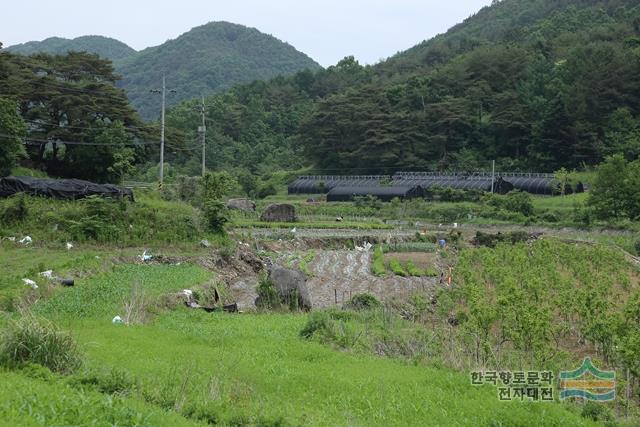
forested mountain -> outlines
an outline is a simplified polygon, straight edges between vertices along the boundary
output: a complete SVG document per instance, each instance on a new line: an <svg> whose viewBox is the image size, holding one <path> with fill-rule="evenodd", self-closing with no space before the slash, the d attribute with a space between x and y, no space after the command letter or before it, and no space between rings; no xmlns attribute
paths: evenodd
<svg viewBox="0 0 640 427"><path fill-rule="evenodd" d="M135 50L124 43L111 38L100 36L83 36L73 39L68 39L57 37L48 38L42 41L33 41L22 44L7 47L6 50L13 53L25 55L29 55L38 53L57 54L63 55L70 51L82 52L83 51L96 54L102 57L113 61L125 58L136 53Z"/></svg>
<svg viewBox="0 0 640 427"><path fill-rule="evenodd" d="M95 53L104 58L113 60L116 74L123 78L117 84L125 89L132 104L145 119L156 119L160 114L160 99L149 90L159 88L164 74L169 88L176 90L167 97L167 105L173 105L183 100L224 91L239 83L247 83L256 80L267 80L280 75L291 75L306 69L317 70L321 68L316 62L290 45L253 28L225 22L213 22L193 29L177 38L139 52L116 40L98 36L81 37L71 40L53 37L40 42L33 42L12 46L4 50L14 53L29 55L37 53L64 54L71 51Z"/></svg>
<svg viewBox="0 0 640 427"><path fill-rule="evenodd" d="M620 153L631 159L640 155L640 7L636 0L504 0L484 9L441 36L422 43L375 66L362 67L351 57L328 69L239 87L208 99L210 166L237 167L257 173L272 169L311 165L326 172L371 173L402 169L460 169L485 168L493 158L501 169L550 171L600 162L607 154ZM187 103L170 112L170 123L186 132L194 132L199 119ZM196 162L179 153L173 161L195 166Z"/></svg>
<svg viewBox="0 0 640 427"><path fill-rule="evenodd" d="M269 79L279 75L290 75L306 69L318 70L320 66L310 58L290 45L255 29L225 22L213 22L193 29L174 40L170 40L159 46L146 49L132 57L116 62L116 71L124 77L120 84L126 91L132 103L145 118L156 118L159 114L159 100L157 95L149 93L149 89L156 88L161 85L162 75L166 73L167 85L177 92L167 98L168 105L172 105L182 100L226 90L238 83Z"/></svg>

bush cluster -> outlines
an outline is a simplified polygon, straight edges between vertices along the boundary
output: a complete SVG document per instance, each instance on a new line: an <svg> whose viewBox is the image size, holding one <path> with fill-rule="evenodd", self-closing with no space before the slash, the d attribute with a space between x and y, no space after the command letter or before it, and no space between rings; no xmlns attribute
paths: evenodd
<svg viewBox="0 0 640 427"><path fill-rule="evenodd" d="M75 341L69 334L61 331L51 322L43 319L39 319L31 315L25 315L17 320L11 321L5 329L0 332L0 365L15 368L25 364L32 363L44 366L54 372L63 373L70 373L79 367L82 363L82 357Z"/></svg>

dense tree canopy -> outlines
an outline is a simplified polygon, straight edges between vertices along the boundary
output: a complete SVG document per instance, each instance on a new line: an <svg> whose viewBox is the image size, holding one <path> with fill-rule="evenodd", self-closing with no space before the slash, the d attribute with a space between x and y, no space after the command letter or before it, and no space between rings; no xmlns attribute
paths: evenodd
<svg viewBox="0 0 640 427"><path fill-rule="evenodd" d="M150 136L150 128L143 124L121 90L114 86L117 78L109 61L101 59L96 55L72 52L65 55L52 56L40 54L29 57L0 53L0 93L18 102L18 109L28 128L27 151L30 159L34 166L44 169L53 176L82 178L100 181L113 180L118 174L110 171L125 146L136 147L135 142ZM139 144L135 152L142 158L145 152L144 146Z"/></svg>
<svg viewBox="0 0 640 427"><path fill-rule="evenodd" d="M15 167L18 159L25 154L22 140L26 135L26 125L18 113L16 101L0 97L0 177L10 175L12 168Z"/></svg>
<svg viewBox="0 0 640 427"><path fill-rule="evenodd" d="M630 160L638 156L640 119L640 8L634 0L599 1L505 0L488 7L446 33L374 66L361 66L352 57L317 73L305 72L259 84L237 87L222 95L208 99L210 124L214 130L210 165L239 166L256 172L274 167L308 165L327 172L363 173L405 169L442 169L486 167L495 158L501 170L549 171L598 163L611 154L622 153ZM192 103L176 108L172 114L175 126L189 131L197 126L197 117L185 120Z"/></svg>

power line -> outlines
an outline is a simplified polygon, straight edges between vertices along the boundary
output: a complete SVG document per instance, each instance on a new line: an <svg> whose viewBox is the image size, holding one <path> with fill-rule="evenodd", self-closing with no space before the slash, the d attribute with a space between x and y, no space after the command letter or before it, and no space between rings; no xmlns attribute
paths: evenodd
<svg viewBox="0 0 640 427"><path fill-rule="evenodd" d="M40 120L32 120L22 119L26 122L38 125L58 127L59 128L65 128L85 130L96 130L96 127L86 127L70 125L62 125ZM140 126L125 126L125 129L130 130L151 130ZM170 129L176 129L175 127Z"/></svg>
<svg viewBox="0 0 640 427"><path fill-rule="evenodd" d="M70 141L47 139L28 138L24 138L25 144L30 145L37 145L51 143L56 143L68 145L74 145L97 146L134 146L155 145L159 142L143 142L145 141L130 143L97 143L78 141ZM0 138L9 139L15 139L15 136L4 134L0 134Z"/></svg>

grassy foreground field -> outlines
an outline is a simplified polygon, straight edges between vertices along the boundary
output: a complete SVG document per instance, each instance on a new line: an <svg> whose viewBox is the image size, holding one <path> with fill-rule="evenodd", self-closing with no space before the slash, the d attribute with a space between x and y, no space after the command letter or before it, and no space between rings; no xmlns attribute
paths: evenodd
<svg viewBox="0 0 640 427"><path fill-rule="evenodd" d="M110 318L122 311L123 304L136 286L142 287L149 302L162 293L189 288L208 279L210 273L191 265L117 265L104 268L102 273L78 280L76 287L57 290L32 306L35 313L51 319L77 339L83 356L83 366L70 375L63 376L32 367L0 372L0 417L6 425L194 425L207 423L229 425L582 425L586 420L557 404L506 404L498 401L495 389L471 387L467 375L449 370L353 353L338 352L316 342L304 340L298 335L308 317L303 314L213 314L181 308L173 311L160 311L144 325L113 325ZM18 315L4 314L3 324ZM12 256L8 250L3 259Z"/></svg>

